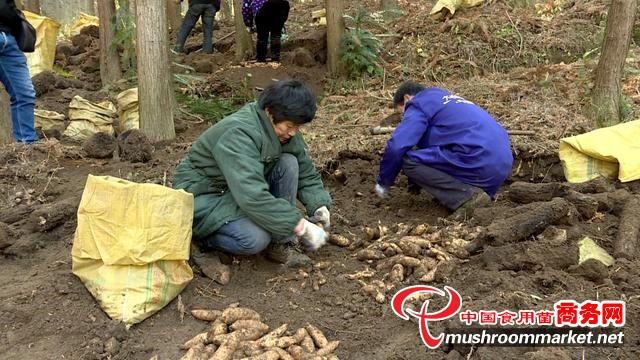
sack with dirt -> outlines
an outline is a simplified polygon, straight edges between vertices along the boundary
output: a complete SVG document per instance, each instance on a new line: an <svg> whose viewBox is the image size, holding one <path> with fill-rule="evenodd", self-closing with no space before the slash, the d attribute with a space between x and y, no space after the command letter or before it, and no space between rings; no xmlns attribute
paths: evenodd
<svg viewBox="0 0 640 360"><path fill-rule="evenodd" d="M140 322L164 307L186 287L193 277L193 272L188 263L193 219L193 196L181 190L176 190L156 184L140 184L112 177L89 175L78 210L78 221L72 251L72 271L85 285L104 310L112 319L121 321L128 326Z"/></svg>
<svg viewBox="0 0 640 360"><path fill-rule="evenodd" d="M133 129L139 129L139 113L138 92L138 88L131 88L118 94L116 98L118 111L119 121L117 128L119 134L120 133Z"/></svg>
<svg viewBox="0 0 640 360"><path fill-rule="evenodd" d="M72 139L79 141L83 141L96 133L103 132L114 136L114 129L113 124L117 116L115 105L109 101L97 103L93 103L79 96L75 96L71 101L69 105L69 118L70 122L63 134Z"/></svg>
<svg viewBox="0 0 640 360"><path fill-rule="evenodd" d="M636 120L614 126L599 129L583 134L566 138L560 139L559 155L566 179L570 182L577 183L585 182L601 176L612 179L618 178L622 183L640 179L640 144L638 140L640 136L640 120Z"/></svg>
<svg viewBox="0 0 640 360"><path fill-rule="evenodd" d="M59 131L60 133L64 132L66 126L65 123L65 115L53 111L37 109L34 112L34 120L36 129L42 131Z"/></svg>
<svg viewBox="0 0 640 360"><path fill-rule="evenodd" d="M69 35L74 36L80 34L83 28L89 26L99 26L99 18L96 16L94 16L81 12L75 23L71 26Z"/></svg>
<svg viewBox="0 0 640 360"><path fill-rule="evenodd" d="M61 25L55 20L42 16L24 10L24 14L27 20L36 30L36 40L35 51L30 53L25 53L27 60L30 76L32 77L41 72L47 70L52 70L55 58L57 35Z"/></svg>

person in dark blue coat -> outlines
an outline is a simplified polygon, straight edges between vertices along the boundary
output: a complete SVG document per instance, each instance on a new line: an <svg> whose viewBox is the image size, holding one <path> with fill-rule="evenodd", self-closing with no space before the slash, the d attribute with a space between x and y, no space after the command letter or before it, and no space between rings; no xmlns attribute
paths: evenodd
<svg viewBox="0 0 640 360"><path fill-rule="evenodd" d="M436 87L426 88L420 84L409 81L400 86L394 96L394 106L404 117L388 141L380 163L380 170L375 190L380 197L388 198L390 189L401 169L408 178L410 189L417 190L424 189L453 213L452 218L458 221L471 216L474 208L488 204L511 172L513 160L509 138L506 130L481 107L463 98Z"/></svg>

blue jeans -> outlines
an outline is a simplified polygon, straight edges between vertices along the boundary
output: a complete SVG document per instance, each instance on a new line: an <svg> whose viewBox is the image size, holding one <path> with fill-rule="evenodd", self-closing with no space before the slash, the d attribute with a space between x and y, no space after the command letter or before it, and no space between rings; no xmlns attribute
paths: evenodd
<svg viewBox="0 0 640 360"><path fill-rule="evenodd" d="M13 136L17 142L32 143L38 140L36 132L34 128L34 111L36 95L30 76L26 58L22 51L18 47L16 41L13 35L0 31L0 79L10 96L12 121Z"/></svg>
<svg viewBox="0 0 640 360"><path fill-rule="evenodd" d="M203 250L209 250L214 249L238 255L251 255L256 254L266 249L272 240L272 235L248 218L244 217L227 223L220 228L211 236L202 240L202 244ZM295 206L297 197L299 169L296 157L287 153L283 153L277 163L267 177L270 193L276 197L285 199ZM280 242L289 242L293 240L293 236L277 239L273 240Z"/></svg>
<svg viewBox="0 0 640 360"><path fill-rule="evenodd" d="M203 53L213 53L213 36L214 20L217 9L214 4L193 4L195 5L190 5L178 33L175 51L180 52L184 52L184 45L189 34L197 22L198 18L202 17L203 31Z"/></svg>

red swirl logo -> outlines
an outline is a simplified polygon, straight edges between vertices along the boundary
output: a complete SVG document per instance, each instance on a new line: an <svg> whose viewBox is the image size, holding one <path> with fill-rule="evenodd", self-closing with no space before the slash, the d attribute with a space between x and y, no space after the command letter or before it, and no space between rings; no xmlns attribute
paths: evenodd
<svg viewBox="0 0 640 360"><path fill-rule="evenodd" d="M419 326L421 338L426 346L431 349L434 349L441 345L445 335L441 334L436 338L430 332L428 326L428 321L437 321L444 320L453 316L459 312L462 306L462 299L460 294L453 288L447 286L443 287L445 291L429 286L416 285L405 288L397 292L391 300L391 306L394 313L401 318L405 320L409 320L409 315L419 319ZM419 293L429 293L446 296L448 293L449 301L446 307L439 311L432 313L428 312L429 299L423 303L420 313L410 309L404 309L404 304L409 297Z"/></svg>

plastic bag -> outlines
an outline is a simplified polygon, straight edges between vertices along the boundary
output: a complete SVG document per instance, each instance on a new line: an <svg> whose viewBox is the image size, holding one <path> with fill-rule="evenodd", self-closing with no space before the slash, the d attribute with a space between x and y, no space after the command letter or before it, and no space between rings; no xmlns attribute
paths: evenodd
<svg viewBox="0 0 640 360"><path fill-rule="evenodd" d="M76 140L81 141L85 140L97 132L104 132L113 135L114 133L113 123L117 117L115 105L109 101L105 101L100 103L93 103L79 96L75 96L71 101L69 105L69 118L70 122L65 131L64 135Z"/></svg>
<svg viewBox="0 0 640 360"><path fill-rule="evenodd" d="M101 306L111 318L130 325L140 322L164 307L187 286L193 277L193 273L188 263L193 217L193 196L182 190L176 190L156 184L139 184L112 177L89 175L78 210L78 222L72 250L73 273L78 276Z"/></svg>
<svg viewBox="0 0 640 360"><path fill-rule="evenodd" d="M22 11L29 23L36 29L36 38L35 51L31 53L25 53L29 69L30 76L32 77L43 71L52 69L55 60L56 42L60 24L52 19L26 11Z"/></svg>
<svg viewBox="0 0 640 360"><path fill-rule="evenodd" d="M99 26L99 18L95 16L90 15L81 12L80 15L76 21L71 27L70 32L70 36L74 36L80 34L81 30L85 27L93 25Z"/></svg>
<svg viewBox="0 0 640 360"><path fill-rule="evenodd" d="M576 183L588 181L600 176L613 179L617 178L622 182L626 182L640 179L640 141L640 120L638 120L598 129L581 135L560 139L559 155L567 181Z"/></svg>
<svg viewBox="0 0 640 360"><path fill-rule="evenodd" d="M482 4L484 0L439 0L434 6L429 14L432 15L441 12L445 9L452 15L459 9L464 8L468 8L478 6Z"/></svg>

